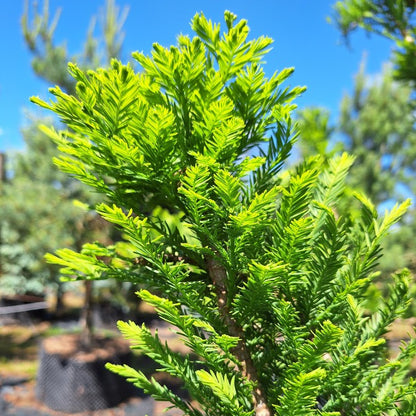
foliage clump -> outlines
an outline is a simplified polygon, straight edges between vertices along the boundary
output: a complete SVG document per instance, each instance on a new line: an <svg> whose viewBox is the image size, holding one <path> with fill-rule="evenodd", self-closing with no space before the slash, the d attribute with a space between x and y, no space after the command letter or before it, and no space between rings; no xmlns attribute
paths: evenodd
<svg viewBox="0 0 416 416"><path fill-rule="evenodd" d="M151 58L137 52L133 55L144 69L139 74L114 59L110 68L85 72L70 64L70 72L77 81L76 95L68 95L58 88L50 89L56 100L50 104L34 97L36 103L55 112L70 130L63 132L43 128L58 144L62 154L55 161L60 168L105 195L110 202L97 205L97 213L123 230L124 242L106 247L96 243L86 244L80 252L62 249L47 259L60 265L69 279L117 279L145 285L137 295L156 308L160 317L171 325L193 354L183 356L174 352L144 325L121 321L118 326L131 345L157 362L159 369L181 379L192 400L184 400L154 379L147 379L139 369L108 364L108 368L122 375L158 400L166 400L189 415L392 415L413 415L416 409L416 382L409 376L409 364L416 351L415 339L403 344L397 357L391 360L384 337L391 323L404 312L409 302L408 271L396 273L387 298L381 298L377 313L368 317L364 305L367 290L373 282L383 236L403 214L410 202L396 206L381 219L369 199L357 193L363 211L359 218L340 217L336 210L353 157L343 154L323 163L320 157L311 157L292 170L282 170L297 135L291 120L294 99L305 89L281 87L294 69L284 69L267 78L261 64L272 42L270 38L249 39L247 22L226 11L226 32L198 13L191 22L196 37L178 36L178 46L167 49L155 43Z"/></svg>
<svg viewBox="0 0 416 416"><path fill-rule="evenodd" d="M393 52L393 61L395 65L395 69L394 74L396 78L402 81L410 82L413 89L415 87L416 73L416 45L415 41L416 33L415 19L416 3L412 0L339 0L334 5L334 19L337 26L346 39L347 39L352 32L359 28L363 29L369 33L374 33L393 41L395 45Z"/></svg>

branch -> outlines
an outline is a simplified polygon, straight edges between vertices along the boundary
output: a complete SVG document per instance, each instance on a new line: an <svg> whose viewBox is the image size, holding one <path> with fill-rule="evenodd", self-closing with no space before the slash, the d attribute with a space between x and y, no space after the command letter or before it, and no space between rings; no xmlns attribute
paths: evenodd
<svg viewBox="0 0 416 416"><path fill-rule="evenodd" d="M250 381L254 383L255 387L253 394L253 399L256 416L271 416L271 412L266 403L266 396L258 379L258 375L245 341L244 333L242 328L232 316L228 304L228 294L226 286L227 273L224 267L213 257L207 255L206 262L209 275L214 285L217 296L217 301L220 315L228 330L230 335L234 337L238 337L239 341L233 352L240 362L239 368L243 375Z"/></svg>

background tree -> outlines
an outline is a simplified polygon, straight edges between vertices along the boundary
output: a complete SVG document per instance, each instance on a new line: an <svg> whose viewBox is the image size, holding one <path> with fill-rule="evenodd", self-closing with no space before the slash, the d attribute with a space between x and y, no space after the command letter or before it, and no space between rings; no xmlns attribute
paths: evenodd
<svg viewBox="0 0 416 416"><path fill-rule="evenodd" d="M363 63L356 77L353 92L345 95L340 106L340 118L336 125L327 127L328 115L317 119L310 116L320 114L316 109L306 109L298 114L299 124L301 131L300 148L303 155L308 156L325 153L330 154L329 149L347 151L356 157L352 171L348 178L345 197L337 208L343 212L356 210L359 204L352 196L352 191L359 190L365 193L381 211L399 201L409 197L416 198L416 185L414 180L416 173L416 138L414 104L412 96L413 91L409 84L402 83L395 80L391 68L387 66L382 74L370 78L365 72L365 67ZM416 246L414 237L416 218L413 207L384 240L385 253L380 266L384 280L393 272L399 268L406 267L415 273Z"/></svg>
<svg viewBox="0 0 416 416"><path fill-rule="evenodd" d="M388 198L395 198L400 194L415 197L414 176L415 147L414 140L414 92L416 85L415 2L411 0L345 0L334 3L334 20L347 41L351 32L360 28L370 33L374 33L392 40L394 47L392 59L393 71L385 75L385 79L370 91L362 72L358 75L354 96L343 100L342 123L347 135L357 135L356 143L349 141L349 148L357 147L357 151L367 151L366 145L357 143L371 132L373 145L381 152L378 156L371 148L367 156L361 154L360 159L365 163L361 168L361 174L356 178L355 183L362 182L376 202ZM416 259L416 246L414 236L416 232L416 209L413 207L400 224L385 241L386 255L382 261L382 269L389 273L395 266L408 267L415 273ZM364 104L375 105L372 111L369 107L364 111ZM392 77L402 82L400 86L392 82ZM358 117L363 124L359 127ZM384 100L382 93L390 100ZM383 101L389 110L382 106ZM391 119L386 118L390 112ZM407 141L406 132L410 135ZM380 104L374 103L375 98ZM378 173L380 176L373 180ZM362 112L364 116L357 116Z"/></svg>
<svg viewBox="0 0 416 416"><path fill-rule="evenodd" d="M68 62L74 62L86 69L96 68L114 57L121 57L124 37L123 26L128 13L128 8L119 9L114 0L107 0L104 8L98 15L91 18L83 50L80 54L69 55L67 49L66 42L56 45L54 36L61 12L59 8L51 20L48 0L44 0L42 11L36 1L31 8L28 0L26 0L24 13L21 20L23 34L26 44L33 55L32 66L34 72L48 83L56 84L69 93L74 93L75 84L67 69ZM101 23L99 36L95 36L97 20ZM33 16L30 15L33 10Z"/></svg>
<svg viewBox="0 0 416 416"><path fill-rule="evenodd" d="M2 246L3 262L3 274L1 278L2 291L12 293L31 293L40 294L44 293L44 287L59 284L57 269L46 267L41 254L43 249L61 244L74 246L77 238L73 232L74 222L79 221L80 211L72 204L72 197L81 193L84 188L80 186L58 171L50 161L52 157L56 155L56 146L50 143L39 130L37 122L23 130L26 146L25 152L14 155L12 162L13 176L4 187L1 204L3 220L3 242Z"/></svg>
<svg viewBox="0 0 416 416"><path fill-rule="evenodd" d="M399 79L411 82L414 89L416 86L416 46L415 41L416 37L415 16L416 3L412 0L345 0L341 1L337 1L334 6L334 18L336 23L345 37L358 28L362 28L370 33L375 33L391 39L395 43L395 47L393 61L395 65L395 76Z"/></svg>
<svg viewBox="0 0 416 416"><path fill-rule="evenodd" d="M383 209L395 202L409 197L416 198L416 185L414 180L416 173L416 147L415 110L411 87L407 84L399 83L394 80L391 70L387 70L378 78L369 81L363 66L357 76L353 93L345 96L341 104L341 112L339 128L343 135L346 150L356 156L355 168L349 182L353 188L363 190L377 206ZM394 271L394 267L408 267L415 273L415 246L411 230L415 228L416 217L414 207L403 220L399 227L394 230L386 241L386 255L383 260L383 269L388 273ZM401 253L398 252L399 243L402 247Z"/></svg>
<svg viewBox="0 0 416 416"><path fill-rule="evenodd" d="M80 249L84 242L92 237L103 243L109 243L112 231L108 224L97 216L91 208L83 209L73 204L74 200L81 200L85 206L94 207L97 199L85 186L57 169L52 160L59 154L56 145L39 129L39 125L47 120L33 116L31 121L23 130L25 149L15 155L9 155L10 165L10 178L4 186L1 203L3 240L2 245L3 274L1 278L2 290L14 293L23 293L27 292L44 293L45 286L57 287L57 310L61 305L62 286L57 268L47 264L43 259L45 253L58 247L65 246ZM68 72L67 67L69 61L77 61L82 68L89 69L108 63L110 58L121 55L123 37L122 26L128 9L120 11L113 0L107 0L105 9L100 13L101 25L100 32L96 37L95 32L96 17L92 18L82 54L69 56L65 44L55 45L55 32L60 12L58 11L50 23L49 4L46 0L41 11L36 5L30 8L28 1L22 20L22 27L25 40L33 55L32 66L35 73L49 83L53 83L69 93L75 93L75 82ZM82 316L84 344L88 344L91 332L91 307L92 289L91 282L86 282L85 287L85 302Z"/></svg>
<svg viewBox="0 0 416 416"><path fill-rule="evenodd" d="M355 90L354 97L344 99L341 124L348 135L356 135L356 145L350 142L349 146L360 148L365 151L369 150L368 156L360 155L361 160L367 159L366 167L362 167L363 172L355 183L362 179L371 197L377 202L389 197L394 198L400 194L415 197L414 177L415 169L414 104L414 92L416 85L415 2L407 0L345 0L336 2L334 6L334 19L346 39L352 31L361 28L370 33L374 33L391 39L395 46L392 60L394 68L392 72L385 74L383 82L371 90L364 87L365 79L362 73L358 75ZM414 239L416 228L416 211L414 207L405 218L400 228L396 228L386 243L389 247L388 254L385 259L384 268L390 271L392 265L398 261L401 266L407 266L415 273L416 246ZM372 147L381 152L378 156L365 145L357 143L370 135L374 138ZM379 173L381 180L370 180ZM392 78L401 81L401 86L393 82ZM365 110L363 104L375 106ZM370 157L374 162L371 167ZM363 118L357 115L362 112Z"/></svg>
<svg viewBox="0 0 416 416"><path fill-rule="evenodd" d="M366 75L362 66L355 79L354 89L352 93L345 95L341 103L341 111L339 125L339 130L343 135L345 149L356 156L354 175L351 178L351 186L363 190L377 206L390 200L398 200L415 193L416 189L414 179L416 172L416 139L414 107L414 103L411 97L412 90L409 86L395 82L390 70L385 70L381 75L370 80Z"/></svg>

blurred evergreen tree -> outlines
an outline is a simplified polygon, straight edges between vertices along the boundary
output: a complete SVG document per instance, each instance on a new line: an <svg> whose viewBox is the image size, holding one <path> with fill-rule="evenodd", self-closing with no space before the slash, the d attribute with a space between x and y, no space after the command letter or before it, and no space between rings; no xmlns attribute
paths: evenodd
<svg viewBox="0 0 416 416"><path fill-rule="evenodd" d="M401 80L408 81L415 87L416 77L416 46L415 42L416 36L415 15L416 3L414 0L345 0L341 1L337 1L334 6L334 20L344 36L347 40L350 33L358 28L362 28L369 33L375 33L392 40L395 44L393 60L395 67L395 77Z"/></svg>
<svg viewBox="0 0 416 416"><path fill-rule="evenodd" d="M40 124L47 122L44 118L32 117L30 123L22 130L26 149L14 155L10 155L9 180L4 185L1 201L2 223L2 261L1 292L6 293L44 293L45 286L58 288L57 309L61 304L61 286L57 268L47 264L43 259L45 253L62 246L80 248L87 238L109 243L111 228L90 209L86 210L74 205L73 200L81 200L86 206L95 207L96 196L77 181L57 169L52 160L58 153L56 146L39 128ZM27 1L22 21L22 29L27 46L33 55L32 66L35 73L49 84L53 83L69 93L75 93L75 84L73 78L69 76L67 66L69 61L76 62L85 69L107 64L112 57L121 57L123 36L122 28L128 9L120 10L113 0L107 0L105 8L100 15L101 29L96 36L95 31L97 17L92 18L82 53L78 55L69 55L65 43L57 45L55 41L55 30L58 23L60 10L50 20L49 3L45 0L41 11L35 3L32 8ZM86 300L88 304L92 295L91 283L87 283L85 288L87 295ZM91 314L87 307L83 318L86 325L90 325Z"/></svg>
<svg viewBox="0 0 416 416"><path fill-rule="evenodd" d="M74 246L76 242L71 228L80 213L72 203L72 197L82 192L80 187L66 175L59 173L51 162L51 158L55 155L56 150L54 145L37 129L38 124L35 120L34 123L22 131L26 144L26 149L12 157L12 178L4 185L1 204L3 225L2 257L3 261L3 274L1 280L1 288L3 293L30 293L43 294L45 285L58 283L56 270L46 267L42 254L49 248L61 243L68 246Z"/></svg>
<svg viewBox="0 0 416 416"><path fill-rule="evenodd" d="M347 180L348 186L345 191L345 196L337 210L354 212L360 204L351 196L356 189L365 193L380 210L390 207L393 203L409 197L415 198L416 184L414 180L416 173L416 138L414 104L412 97L413 90L410 85L396 81L392 70L388 67L377 77L370 78L365 72L365 67L363 63L355 79L355 84L352 92L343 97L340 107L340 118L336 126L331 125L329 114L325 109L308 108L298 113L298 122L301 130L300 151L302 156L322 155L326 158L340 150L345 151L355 156L354 166ZM390 233L384 241L385 253L380 264L383 276L386 277L399 268L408 267L414 274L416 270L416 243L414 237L416 230L416 212L412 208L403 219Z"/></svg>
<svg viewBox="0 0 416 416"><path fill-rule="evenodd" d="M414 103L411 97L412 89L407 85L398 83L394 81L391 71L386 69L380 77L371 79L365 75L364 64L356 76L354 89L351 95L345 95L341 104L341 112L339 129L345 138L345 149L356 156L355 168L351 180L352 187L363 190L377 206L391 199L403 199L416 191L414 180L416 172L416 140Z"/></svg>
<svg viewBox="0 0 416 416"><path fill-rule="evenodd" d="M366 185L372 187L375 200L385 197L387 192L393 192L393 196L400 194L411 195L415 202L416 185L414 179L416 154L414 123L414 91L416 87L416 2L412 0L345 0L334 3L334 20L347 41L351 32L360 28L369 33L374 33L391 40L394 45L392 60L395 69L379 88L378 95L369 96L368 101L374 102L377 97L380 105L366 111L360 121L368 125L362 125L362 129L371 129L375 127L377 120L385 126L379 125L380 133L374 144L382 146L381 152L385 154L391 152L389 157L375 159L375 153L370 151L366 158L368 171L361 174L368 177L381 172L380 178L374 185L368 181ZM416 273L416 210L413 206L400 227L396 229L385 242L387 249L383 264L384 269L390 271L393 263L402 266L406 266ZM408 85L394 86L394 93L383 95L385 89L393 85L392 77ZM358 121L351 123L345 119L343 127L357 129ZM387 115L387 107L397 112L387 121L382 115ZM357 103L344 101L344 107L357 108ZM363 88L356 88L359 97ZM385 132L390 131L388 142ZM370 158L375 160L371 168Z"/></svg>
<svg viewBox="0 0 416 416"><path fill-rule="evenodd" d="M371 80L365 74L363 64L356 77L354 89L351 95L347 95L342 99L339 129L344 137L345 150L356 156L355 164L350 177L350 188L361 190L382 210L390 206L397 201L416 196L416 185L414 180L416 173L416 138L414 105L411 86L395 81L391 70L386 69L380 77ZM398 268L407 267L415 274L415 251L414 232L416 228L416 212L413 207L407 214L399 225L391 231L390 235L385 240L385 254L381 261L381 268L386 276Z"/></svg>

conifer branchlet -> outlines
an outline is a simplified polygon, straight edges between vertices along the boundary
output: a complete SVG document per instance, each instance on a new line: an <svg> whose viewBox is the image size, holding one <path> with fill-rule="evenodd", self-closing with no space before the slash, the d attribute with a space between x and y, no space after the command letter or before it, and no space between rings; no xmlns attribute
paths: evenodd
<svg viewBox="0 0 416 416"><path fill-rule="evenodd" d="M353 157L341 154L322 165L320 157L312 157L291 170L282 170L297 134L289 116L295 107L292 102L304 88L281 88L294 69L286 69L267 78L260 65L272 42L269 38L249 39L247 22L226 11L226 32L198 13L191 22L196 37L179 36L177 47L165 48L155 43L151 57L134 53L143 70L136 74L131 67L114 60L110 68L86 72L71 64L70 72L77 81L76 96L69 95L56 88L50 90L56 99L49 104L34 97L36 103L55 112L70 130L61 133L45 127L62 152L55 164L104 195L111 201L97 206L97 213L122 230L125 241L108 247L90 243L80 252L63 249L47 256L48 260L61 266L67 278L90 279L112 278L142 284L139 297L154 307L161 318L171 325L193 354L183 356L174 352L145 326L120 321L119 328L135 349L155 360L159 370L181 379L192 400L184 400L154 379L128 366L106 365L158 400L166 400L189 416L413 415L416 408L416 383L409 375L409 364L416 351L416 340L408 341L397 358L390 359L384 335L391 323L404 312L409 296L407 271L396 274L388 299L381 299L377 315L367 317L364 303L368 289L373 283L382 238L409 206L408 200L380 218L374 206L363 195L356 195L362 206L362 216L356 219L340 217L335 213Z"/></svg>

